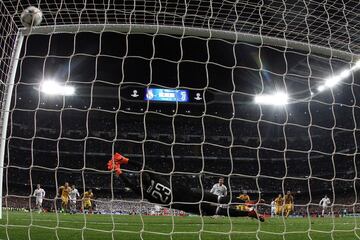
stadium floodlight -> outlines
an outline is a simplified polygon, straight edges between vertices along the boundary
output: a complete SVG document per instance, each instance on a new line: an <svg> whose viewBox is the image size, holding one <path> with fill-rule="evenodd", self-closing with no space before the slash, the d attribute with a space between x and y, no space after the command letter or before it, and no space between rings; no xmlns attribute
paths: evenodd
<svg viewBox="0 0 360 240"><path fill-rule="evenodd" d="M351 70L355 71L353 70L357 70L360 69L360 61L359 59L351 69Z"/></svg>
<svg viewBox="0 0 360 240"><path fill-rule="evenodd" d="M352 71L351 69L350 69L342 71L339 75L336 75L330 78L326 79L324 85L329 88L331 88L338 84L339 82L348 77L351 75Z"/></svg>
<svg viewBox="0 0 360 240"><path fill-rule="evenodd" d="M357 71L360 67L360 61L357 61L354 66L349 69L347 69L343 71L339 74L332 77L326 79L324 84L319 86L318 89L319 93L327 88L331 88L338 84L341 81L349 77L353 72Z"/></svg>
<svg viewBox="0 0 360 240"><path fill-rule="evenodd" d="M329 88L331 88L336 85L342 80L341 76L336 76L326 79L324 85Z"/></svg>
<svg viewBox="0 0 360 240"><path fill-rule="evenodd" d="M75 88L72 86L68 86L62 85L59 83L53 80L45 80L40 83L40 87L39 90L44 93L48 95L60 95L67 96L74 95L75 93Z"/></svg>
<svg viewBox="0 0 360 240"><path fill-rule="evenodd" d="M343 71L339 74L339 78L342 79L349 77L351 75L352 71L350 68L349 70L345 70Z"/></svg>
<svg viewBox="0 0 360 240"><path fill-rule="evenodd" d="M254 102L257 104L266 105L272 105L277 106L286 105L288 102L288 95L285 93L279 92L274 94L268 95L267 94L259 95L255 96Z"/></svg>
<svg viewBox="0 0 360 240"><path fill-rule="evenodd" d="M320 92L324 91L326 87L323 85L319 85L321 86L318 86L317 90Z"/></svg>

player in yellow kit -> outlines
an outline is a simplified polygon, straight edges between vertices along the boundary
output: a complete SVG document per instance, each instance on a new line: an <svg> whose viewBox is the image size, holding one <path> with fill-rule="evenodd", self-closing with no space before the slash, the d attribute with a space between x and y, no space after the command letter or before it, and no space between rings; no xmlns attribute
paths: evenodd
<svg viewBox="0 0 360 240"><path fill-rule="evenodd" d="M83 193L82 198L83 204L83 208L84 212L89 212L87 211L91 212L92 210L92 200L94 196L92 192L92 189L89 189L89 190Z"/></svg>
<svg viewBox="0 0 360 240"><path fill-rule="evenodd" d="M276 215L280 215L282 214L283 204L283 198L281 194L279 194L277 198L274 200L275 204L275 213Z"/></svg>
<svg viewBox="0 0 360 240"><path fill-rule="evenodd" d="M62 212L66 212L68 209L69 198L69 194L71 191L71 189L68 182L65 182L65 184L59 188L59 194L61 197L61 201L62 201L61 205L62 209Z"/></svg>
<svg viewBox="0 0 360 240"><path fill-rule="evenodd" d="M250 198L248 194L245 191L244 193L239 195L237 198L238 199L239 199L245 203L245 204L241 204L236 206L236 208L242 211L248 211L249 209L249 208L246 204L246 203L250 202Z"/></svg>
<svg viewBox="0 0 360 240"><path fill-rule="evenodd" d="M290 191L287 191L287 193L284 197L284 201L285 205L284 206L284 211L285 217L286 219L289 215L289 214L293 212L294 208L294 200L292 195Z"/></svg>

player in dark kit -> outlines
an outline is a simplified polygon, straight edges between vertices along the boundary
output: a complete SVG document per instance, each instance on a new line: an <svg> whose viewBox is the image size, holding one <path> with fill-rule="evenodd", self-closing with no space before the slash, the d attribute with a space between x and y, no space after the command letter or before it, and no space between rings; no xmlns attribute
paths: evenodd
<svg viewBox="0 0 360 240"><path fill-rule="evenodd" d="M238 210L235 206L228 205L228 207L224 207L224 204L229 204L231 199L228 197L219 197L209 192L198 190L191 190L190 187L177 183L176 186L171 187L170 183L163 174L158 173L148 170L144 170L140 173L140 177L134 180L130 178L127 174L122 172L120 168L121 165L133 166L142 168L142 164L132 161L118 153L115 153L111 160L110 159L107 165L109 171L115 171L116 175L120 177L125 184L127 186L152 203L159 204L164 207L168 207L199 215L210 216L217 215L235 217L249 217L259 219L260 221L264 221L263 216L257 214L255 210L247 211ZM218 207L220 203L222 207Z"/></svg>

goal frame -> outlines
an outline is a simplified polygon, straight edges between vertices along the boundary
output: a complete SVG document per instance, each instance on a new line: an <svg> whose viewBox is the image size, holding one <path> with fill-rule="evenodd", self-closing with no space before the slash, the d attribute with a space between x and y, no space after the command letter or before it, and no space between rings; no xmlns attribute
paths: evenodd
<svg viewBox="0 0 360 240"><path fill-rule="evenodd" d="M314 54L332 57L341 59L345 61L355 61L360 58L360 57L354 53L331 48L331 47L302 42L288 39L248 33L213 29L207 28L183 27L175 26L136 24L72 24L70 25L55 25L41 26L30 28L20 28L19 31L24 36L31 34L42 34L65 33L91 32L98 33L105 31L120 32L130 34L138 34L142 33L153 34L163 34L183 36L190 36L201 37L209 39L221 39L231 41L242 42L279 47L301 51L310 54Z"/></svg>
<svg viewBox="0 0 360 240"><path fill-rule="evenodd" d="M7 139L7 133L9 116L14 85L18 64L22 46L24 37L23 33L20 31L18 31L14 44L14 48L11 57L9 72L8 76L9 76L5 83L5 96L3 96L3 100L0 119L2 123L1 129L0 150L0 219L2 219L2 210L3 206L2 202L3 196L3 183L4 173L3 175L4 167L5 153L6 149Z"/></svg>
<svg viewBox="0 0 360 240"><path fill-rule="evenodd" d="M13 91L19 59L23 43L24 37L33 34L75 33L82 32L89 32L100 33L104 31L113 32L119 32L129 34L143 33L148 34L163 34L183 36L190 36L201 37L207 39L219 39L236 42L244 42L261 45L266 45L288 49L292 49L304 52L307 54L313 54L327 56L353 62L360 58L356 54L331 48L298 41L290 40L283 38L279 38L254 34L239 32L201 28L186 27L136 24L74 24L70 25L55 25L41 26L29 28L19 28L16 37L11 59L9 73L5 85L5 92L4 101L2 104L0 119L2 123L0 149L0 220L2 217L3 179L4 163L7 140L7 133L9 116Z"/></svg>

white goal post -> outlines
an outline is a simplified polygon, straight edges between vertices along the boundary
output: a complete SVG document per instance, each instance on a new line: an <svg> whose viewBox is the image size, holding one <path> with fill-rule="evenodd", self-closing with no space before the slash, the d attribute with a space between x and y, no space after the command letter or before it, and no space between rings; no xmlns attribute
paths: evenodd
<svg viewBox="0 0 360 240"><path fill-rule="evenodd" d="M18 62L22 45L23 39L23 35L19 32L16 38L13 52L9 67L10 71L8 75L9 77L5 82L4 92L1 98L4 101L1 103L2 107L0 119L1 125L1 131L0 152L0 196L2 196L3 179L4 163L5 154L7 141L7 134L9 118L9 114L14 85L14 81L18 65ZM0 197L0 220L2 217L2 197Z"/></svg>

